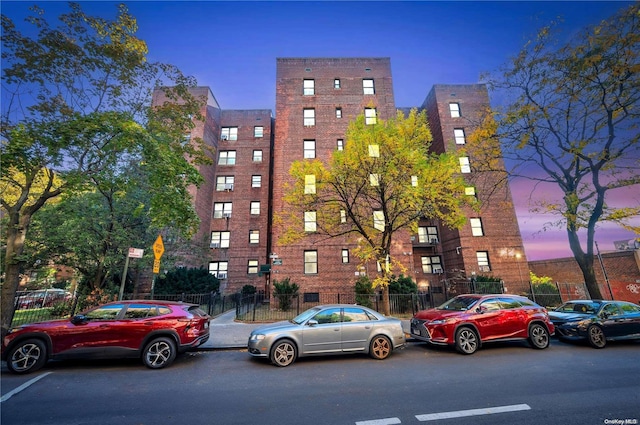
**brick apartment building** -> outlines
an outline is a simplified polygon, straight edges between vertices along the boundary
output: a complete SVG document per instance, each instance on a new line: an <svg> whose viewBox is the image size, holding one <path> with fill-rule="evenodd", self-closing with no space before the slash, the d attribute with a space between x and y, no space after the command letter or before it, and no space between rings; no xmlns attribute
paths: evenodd
<svg viewBox="0 0 640 425"><path fill-rule="evenodd" d="M191 132L191 137L200 137L216 149L215 165L200 168L206 182L192 194L202 224L198 237L209 249L207 268L222 280L221 290L225 293L237 292L246 284L270 292L270 280L288 278L300 285L302 294L351 293L359 272L375 275L376 264L362 265L352 252L355 243L342 238L320 239L312 235L295 244L283 245L277 241L283 231L271 221L275 214L288 207L283 203L283 186L289 179L289 169L293 161L315 158L325 160L344 146L346 130L351 120L364 113L366 117L385 120L394 117L398 109L394 101L390 58L278 58L276 72L276 118L267 110L223 110L206 86L194 90L207 98L207 103L203 112L204 120ZM470 193L484 203L481 212L469 212L469 220L461 230L451 230L430 221L420 222L418 235L400 234L395 241L392 255L403 263L420 288L440 292L446 282L476 275L497 276L504 279L510 292L528 284L528 268L509 189L506 185L498 195L492 194L491 202L481 186L469 186ZM485 85L437 85L432 88L421 107L426 110L434 139L432 149L441 152L462 147L478 116L490 103ZM471 176L473 172L473 158L460 157L460 171ZM154 96L154 102L163 102L162 95Z"/></svg>

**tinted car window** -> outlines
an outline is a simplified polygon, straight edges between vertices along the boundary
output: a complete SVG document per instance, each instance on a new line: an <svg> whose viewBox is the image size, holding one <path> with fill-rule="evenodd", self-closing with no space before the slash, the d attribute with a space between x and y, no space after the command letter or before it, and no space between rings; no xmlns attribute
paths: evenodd
<svg viewBox="0 0 640 425"><path fill-rule="evenodd" d="M333 308L324 310L317 314L313 317L319 324L334 323L338 323L341 321L340 308Z"/></svg>
<svg viewBox="0 0 640 425"><path fill-rule="evenodd" d="M640 313L640 307L637 306L633 304L627 303L621 303L620 306L624 314Z"/></svg>
<svg viewBox="0 0 640 425"><path fill-rule="evenodd" d="M158 309L158 315L164 315L169 314L171 313L171 309L167 307L161 306L159 306Z"/></svg>
<svg viewBox="0 0 640 425"><path fill-rule="evenodd" d="M128 306L124 316L125 319L140 319L148 317L152 317L156 315L156 306L152 306L143 304L132 304Z"/></svg>
<svg viewBox="0 0 640 425"><path fill-rule="evenodd" d="M478 301L478 298L474 297L463 297L459 296L452 299L439 306L438 309L442 310L465 311L469 309L472 305Z"/></svg>
<svg viewBox="0 0 640 425"><path fill-rule="evenodd" d="M500 305L501 303L503 309L509 309L520 308L522 305L520 301L512 298L505 297L501 297L500 299L499 297Z"/></svg>
<svg viewBox="0 0 640 425"><path fill-rule="evenodd" d="M496 299L490 299L483 301L480 305L480 309L483 311L496 311L501 309L501 305L499 301Z"/></svg>
<svg viewBox="0 0 640 425"><path fill-rule="evenodd" d="M620 312L617 305L613 304L609 303L611 304L606 304L602 309L602 314L609 316L619 315L621 313Z"/></svg>
<svg viewBox="0 0 640 425"><path fill-rule="evenodd" d="M90 311L85 314L85 318L92 320L114 320L118 315L124 306L123 304L116 304L112 305L106 305Z"/></svg>
<svg viewBox="0 0 640 425"><path fill-rule="evenodd" d="M343 322L359 322L372 320L363 309L357 308L344 308L344 315Z"/></svg>

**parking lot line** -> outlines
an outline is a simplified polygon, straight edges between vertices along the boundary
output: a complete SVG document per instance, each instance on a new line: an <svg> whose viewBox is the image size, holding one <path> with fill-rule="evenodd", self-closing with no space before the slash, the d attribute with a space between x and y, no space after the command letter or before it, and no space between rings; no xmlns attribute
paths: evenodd
<svg viewBox="0 0 640 425"><path fill-rule="evenodd" d="M531 408L526 404L520 404L516 405L500 406L495 407L475 409L455 411L419 415L414 416L420 421L432 421L444 419L458 418L463 417L485 415L519 411L530 410Z"/></svg>
<svg viewBox="0 0 640 425"><path fill-rule="evenodd" d="M380 419L364 421L359 421L354 424L358 425L388 425L401 424L401 422L399 418L387 418L383 419Z"/></svg>
<svg viewBox="0 0 640 425"><path fill-rule="evenodd" d="M34 378L28 381L11 391L6 394L0 398L0 403L1 403L7 400L35 383L53 372L47 372Z"/></svg>

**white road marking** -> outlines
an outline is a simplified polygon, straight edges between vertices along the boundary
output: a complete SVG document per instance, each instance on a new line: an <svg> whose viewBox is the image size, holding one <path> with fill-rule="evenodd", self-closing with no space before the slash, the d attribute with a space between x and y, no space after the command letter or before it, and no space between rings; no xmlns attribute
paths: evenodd
<svg viewBox="0 0 640 425"><path fill-rule="evenodd" d="M388 425L401 424L401 422L399 418L388 418L384 419L380 419L364 421L360 421L355 423L357 425Z"/></svg>
<svg viewBox="0 0 640 425"><path fill-rule="evenodd" d="M26 382L13 390L6 394L0 398L0 403L5 401L22 391L53 372L47 372L43 374Z"/></svg>
<svg viewBox="0 0 640 425"><path fill-rule="evenodd" d="M513 405L485 408L457 411L445 412L430 414L418 415L414 416L420 421L431 421L472 416L485 415L509 412L532 410L527 404L519 404L517 405Z"/></svg>

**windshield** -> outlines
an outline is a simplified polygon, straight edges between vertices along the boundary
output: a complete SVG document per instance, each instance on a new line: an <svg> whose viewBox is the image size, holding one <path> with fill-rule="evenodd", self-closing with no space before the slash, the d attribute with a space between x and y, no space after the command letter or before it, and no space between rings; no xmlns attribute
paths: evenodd
<svg viewBox="0 0 640 425"><path fill-rule="evenodd" d="M599 303L587 302L567 302L554 310L558 312L569 313L594 314L595 314L599 307Z"/></svg>
<svg viewBox="0 0 640 425"><path fill-rule="evenodd" d="M297 324L301 324L303 323L318 312L321 310L318 308L312 308L310 309L305 311L299 315L289 321L292 323Z"/></svg>
<svg viewBox="0 0 640 425"><path fill-rule="evenodd" d="M471 306L477 302L479 298L475 297L470 297L460 296L452 299L446 302L437 308L438 310L465 311L472 307Z"/></svg>

